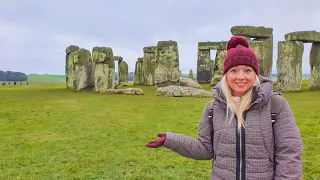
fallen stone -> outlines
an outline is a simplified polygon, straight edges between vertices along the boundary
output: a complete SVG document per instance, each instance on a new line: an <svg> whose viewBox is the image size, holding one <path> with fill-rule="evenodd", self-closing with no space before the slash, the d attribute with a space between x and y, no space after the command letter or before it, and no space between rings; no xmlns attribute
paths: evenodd
<svg viewBox="0 0 320 180"><path fill-rule="evenodd" d="M278 77L277 81L277 85L280 90L289 91L297 91L301 89L302 77L302 57L304 49L304 46L302 41L279 41L278 44L278 57L276 66L277 70Z"/></svg>
<svg viewBox="0 0 320 180"><path fill-rule="evenodd" d="M296 31L294 32L293 32L285 34L285 40L290 41L301 41L305 43L307 43L320 42L320 32L314 31Z"/></svg>
<svg viewBox="0 0 320 180"><path fill-rule="evenodd" d="M230 31L231 31L231 34L235 36L244 36L256 38L267 38L273 35L273 30L272 28L268 28L263 26L233 26Z"/></svg>
<svg viewBox="0 0 320 180"><path fill-rule="evenodd" d="M100 91L100 94L118 94L133 95L143 95L144 93L142 89L140 88L127 88L123 89L104 89Z"/></svg>
<svg viewBox="0 0 320 180"><path fill-rule="evenodd" d="M180 86L170 85L172 86L161 87L157 89L156 94L158 96L177 97L189 97L206 98L212 98L212 94L210 91L206 91L206 90L189 87Z"/></svg>
<svg viewBox="0 0 320 180"><path fill-rule="evenodd" d="M180 77L180 86L191 87L199 89L202 89L202 86L196 81L192 79L183 77Z"/></svg>
<svg viewBox="0 0 320 180"><path fill-rule="evenodd" d="M155 85L158 87L163 87L169 85L178 85L179 83L180 78L179 65L179 60L178 45L176 41L159 41L157 44L156 56L155 75Z"/></svg>

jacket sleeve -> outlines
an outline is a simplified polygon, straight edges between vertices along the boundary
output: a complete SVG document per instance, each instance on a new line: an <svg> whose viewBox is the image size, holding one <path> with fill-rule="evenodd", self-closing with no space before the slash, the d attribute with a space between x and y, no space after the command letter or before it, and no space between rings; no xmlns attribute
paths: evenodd
<svg viewBox="0 0 320 180"><path fill-rule="evenodd" d="M185 157L194 159L199 160L208 160L212 159L213 155L213 151L212 147L211 138L212 125L210 125L208 115L209 109L209 103L207 103L202 114L202 115L198 128L198 137L199 138L195 139L192 137L186 136L182 134L170 132L166 132L166 140L163 146L174 151L179 154Z"/></svg>
<svg viewBox="0 0 320 180"><path fill-rule="evenodd" d="M274 124L275 148L275 180L281 179L300 180L302 177L302 161L301 157L303 149L303 145L301 135L297 126L291 109L287 101L281 96L279 96L279 100L278 105L279 109L278 114L278 118Z"/></svg>

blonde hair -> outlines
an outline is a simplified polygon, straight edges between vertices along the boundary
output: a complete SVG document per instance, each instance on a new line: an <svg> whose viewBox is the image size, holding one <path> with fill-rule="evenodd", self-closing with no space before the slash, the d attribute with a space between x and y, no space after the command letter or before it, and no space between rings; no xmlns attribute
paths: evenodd
<svg viewBox="0 0 320 180"><path fill-rule="evenodd" d="M225 96L227 105L226 112L226 121L230 116L230 122L231 122L235 114L237 116L238 122L238 127L240 128L241 126L245 127L244 119L243 116L243 112L248 109L250 108L252 99L252 87L247 91L245 95L241 97L242 101L241 99L240 107L238 109L232 98L232 96L230 87L227 82L226 78L226 74L222 77L221 81L221 85L222 91ZM255 85L260 84L260 81L258 76L256 76L256 80L254 84Z"/></svg>

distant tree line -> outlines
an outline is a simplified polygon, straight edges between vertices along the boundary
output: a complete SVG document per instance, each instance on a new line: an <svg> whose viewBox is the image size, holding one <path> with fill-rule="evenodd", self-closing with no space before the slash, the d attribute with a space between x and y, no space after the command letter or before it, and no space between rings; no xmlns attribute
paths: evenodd
<svg viewBox="0 0 320 180"><path fill-rule="evenodd" d="M27 81L27 77L25 73L20 72L6 71L0 71L0 81Z"/></svg>

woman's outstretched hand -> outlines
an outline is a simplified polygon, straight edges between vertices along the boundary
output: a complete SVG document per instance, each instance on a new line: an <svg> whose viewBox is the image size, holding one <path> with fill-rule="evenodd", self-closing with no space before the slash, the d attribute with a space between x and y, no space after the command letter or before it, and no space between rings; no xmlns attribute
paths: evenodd
<svg viewBox="0 0 320 180"><path fill-rule="evenodd" d="M156 135L160 138L157 140L148 142L148 145L147 143L146 147L153 148L157 148L161 146L165 143L166 138L166 134L164 133L160 134L158 134Z"/></svg>

